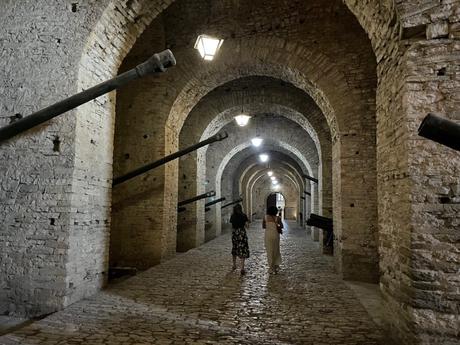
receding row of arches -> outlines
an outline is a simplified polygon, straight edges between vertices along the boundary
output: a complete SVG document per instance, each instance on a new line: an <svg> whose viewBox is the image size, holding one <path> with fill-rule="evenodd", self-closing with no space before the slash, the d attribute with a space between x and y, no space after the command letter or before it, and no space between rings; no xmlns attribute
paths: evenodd
<svg viewBox="0 0 460 345"><path fill-rule="evenodd" d="M275 35L246 35L243 30L228 37L227 33L234 29L233 23L210 24L207 29L217 35L222 34L226 39L218 60L203 66L190 49L191 32L167 28L166 39L174 37L172 46L180 61L186 61L159 87L166 93L153 95L157 102L162 95L161 106L147 107L156 114L163 113L165 153L185 147L218 132L229 132L229 139L201 150L181 160L178 165L165 168L159 177L166 186L177 186L178 201L209 190L216 190L215 198L226 197L228 202L242 197L244 206L251 219L261 219L271 185L266 177L267 169L272 169L285 178L283 193L293 196L286 199L293 211L289 216L303 223L310 212L333 218L336 269L344 278L371 282L388 281L385 277L393 274L380 256L391 256L392 249L377 250L384 236L378 234L377 165L377 132L376 113L379 100L376 96L377 82L376 55L381 54L375 28L365 33L343 4L337 2L307 25L309 38L300 32ZM184 248L192 248L220 234L231 209L216 207L207 212L202 204L196 204L177 219L176 243L187 243ZM264 149L273 159L273 166L261 166L255 150L249 145L249 138L264 135ZM253 117L250 126L243 131L231 119L242 111L248 111ZM167 24L180 11L190 11L187 3L176 2L176 6L167 9L163 19ZM163 238L175 233L173 216L163 217ZM381 5L378 11L390 18L394 18L394 7ZM159 199L165 207L169 201L168 194L177 192L166 188ZM151 89L141 86L139 97L152 97ZM391 283L384 283L387 299L392 300ZM137 41L135 47L148 37L150 26ZM304 179L304 173L318 179L318 184ZM322 43L314 38L317 28L321 31ZM319 238L318 229L312 229L314 240ZM388 41L394 40L393 32L388 32ZM358 17L361 25L369 19ZM130 116L138 110L125 112Z"/></svg>
<svg viewBox="0 0 460 345"><path fill-rule="evenodd" d="M455 338L449 323L459 311L450 303L420 302L420 293L433 302L458 290L458 281L452 278L458 253L450 232L458 224L455 205L448 209L435 204L442 194L454 195L458 189L458 157L447 151L440 152L414 135L417 122L428 110L456 111L457 97L432 97L438 87L443 95L457 94L458 84L455 73L447 73L456 53L455 32L435 37L441 23L450 31L458 19L453 3L421 7L415 2L388 1L320 0L287 2L273 1L212 1L206 0L146 1L113 0L91 5L101 18L86 17L82 22L94 22L91 31L68 57L81 62L69 79L79 91L134 67L156 52L169 47L179 63L161 76L153 76L78 108L75 120L55 124L66 133L67 159L59 164L45 157L42 166L58 164L55 169L65 175L70 192L58 198L46 189L43 198L61 219L66 259L56 258L56 267L66 272L63 276L45 269L37 284L45 302L21 302L35 293L36 286L29 289L27 270L8 269L8 304L31 315L58 309L94 292L106 284L108 266L145 269L219 236L227 227L231 207L221 207L239 199L252 222L262 218L268 204L281 208L283 218L298 222L317 241L320 229L307 227L305 222L311 213L333 218L335 270L345 279L378 283L385 298L389 326L408 344L433 337ZM227 133L229 137L112 188L111 179L217 134ZM214 61L205 63L192 47L197 35L204 33L225 39ZM209 191L226 201L206 207L209 199L190 204L178 214L178 202ZM238 127L232 118L243 112L251 115L249 126ZM436 286L424 280L422 272L435 268ZM5 169L12 186L16 181L13 162ZM58 279L62 287L42 287L47 280ZM22 182L38 173L28 170L21 173ZM28 251L17 265L30 267ZM250 144L254 137L264 139L260 148ZM4 223L15 228L18 217L10 217ZM16 237L8 248L23 248ZM5 149L7 157L14 157L14 145ZM271 181L268 171L280 180L277 188ZM268 162L260 162L262 152L270 157ZM55 80L54 89L66 89ZM32 211L38 220L42 210ZM430 176L441 182L427 183ZM444 68L443 76L433 72ZM435 257L434 262L427 262L426 257ZM48 231L40 235L53 238ZM451 256L441 254L443 247Z"/></svg>

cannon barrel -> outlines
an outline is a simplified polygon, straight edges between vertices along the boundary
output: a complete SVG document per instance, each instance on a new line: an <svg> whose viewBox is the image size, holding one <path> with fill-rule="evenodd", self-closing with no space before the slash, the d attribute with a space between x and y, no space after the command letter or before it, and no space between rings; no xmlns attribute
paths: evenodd
<svg viewBox="0 0 460 345"><path fill-rule="evenodd" d="M134 68L115 77L54 104L14 122L0 129L0 142L7 140L16 135L41 124L59 115L100 96L123 86L129 82L143 77L152 74L164 72L167 68L175 65L176 63L174 56L170 50L165 50L156 54Z"/></svg>
<svg viewBox="0 0 460 345"><path fill-rule="evenodd" d="M210 191L196 196L192 198L184 200L178 203L178 212L181 207L194 202L205 198L212 197L216 195L216 192L214 191Z"/></svg>
<svg viewBox="0 0 460 345"><path fill-rule="evenodd" d="M334 240L333 231L333 220L330 218L325 217L317 215L313 213L311 213L309 218L307 221L307 225L312 226L314 226L322 229L326 232L325 236L323 240L323 245L326 247L332 248L333 246L333 238Z"/></svg>
<svg viewBox="0 0 460 345"><path fill-rule="evenodd" d="M311 213L309 218L307 221L307 225L312 226L313 226L326 230L332 231L333 229L333 220L330 218L325 217L321 216Z"/></svg>
<svg viewBox="0 0 460 345"><path fill-rule="evenodd" d="M303 177L307 179L316 183L318 183L318 179L317 179L306 174L303 174Z"/></svg>
<svg viewBox="0 0 460 345"><path fill-rule="evenodd" d="M187 210L186 207L179 207L177 210L178 214L179 213L183 212Z"/></svg>
<svg viewBox="0 0 460 345"><path fill-rule="evenodd" d="M205 204L205 208L216 204L225 200L227 199L224 197L217 199L209 202Z"/></svg>
<svg viewBox="0 0 460 345"><path fill-rule="evenodd" d="M244 200L241 198L238 199L233 201L222 206L221 209L223 209L232 205L239 203L240 203Z"/></svg>
<svg viewBox="0 0 460 345"><path fill-rule="evenodd" d="M449 147L455 150L460 151L460 124L450 120L437 116L433 114L428 114L423 120L418 130L418 134L423 137L437 142L441 144Z"/></svg>
<svg viewBox="0 0 460 345"><path fill-rule="evenodd" d="M303 200L305 200L305 197L303 196L299 197Z"/></svg>
<svg viewBox="0 0 460 345"><path fill-rule="evenodd" d="M304 194L310 196L311 196L311 193L306 191L304 191Z"/></svg>
<svg viewBox="0 0 460 345"><path fill-rule="evenodd" d="M228 137L228 133L221 134L219 133L207 139L189 147L167 156L161 159L132 171L124 175L114 178L112 185L114 186L133 178L167 163L171 161L189 153L214 142L223 140Z"/></svg>

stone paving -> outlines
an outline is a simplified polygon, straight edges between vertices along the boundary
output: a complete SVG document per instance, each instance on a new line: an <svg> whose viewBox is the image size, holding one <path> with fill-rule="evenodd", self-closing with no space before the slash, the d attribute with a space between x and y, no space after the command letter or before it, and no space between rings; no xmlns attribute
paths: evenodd
<svg viewBox="0 0 460 345"><path fill-rule="evenodd" d="M44 344L48 345L67 344L134 344L138 345L159 344L357 344L365 345L391 344L383 340L383 334L373 322L353 293L333 271L332 258L320 255L316 244L306 237L305 231L292 226L286 231L281 240L283 263L281 272L276 275L268 274L263 245L263 234L259 223L255 223L248 232L250 244L251 256L247 264L247 275L240 276L239 271L231 272L230 235L226 234L198 248L179 255L174 259L152 268L136 276L113 285L93 297L74 304L63 310L10 334L0 337L0 344Z"/></svg>

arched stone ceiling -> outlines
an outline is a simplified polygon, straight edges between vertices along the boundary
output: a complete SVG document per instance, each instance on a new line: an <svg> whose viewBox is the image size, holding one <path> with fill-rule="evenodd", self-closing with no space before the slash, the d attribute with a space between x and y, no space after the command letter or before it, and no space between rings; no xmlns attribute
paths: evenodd
<svg viewBox="0 0 460 345"><path fill-rule="evenodd" d="M298 167L296 162L295 162L289 157L273 151L271 153L272 159L269 167L260 164L257 157L252 156L243 161L235 171L234 173L233 194L234 196L243 194L246 187L257 173L266 173L275 169L283 169L291 174L296 180L299 186L306 187L305 180L302 176L300 167Z"/></svg>
<svg viewBox="0 0 460 345"><path fill-rule="evenodd" d="M225 140L210 146L207 151L206 160L208 168L207 176L212 178L212 168L218 166L223 156L232 150L242 144L251 144L250 140L258 135L264 140L260 148L253 148L253 152L262 153L270 147L274 147L278 146L278 142L284 142L290 146L289 150L298 157L305 157L304 165L309 167L309 172L316 176L318 175L319 158L314 143L305 131L295 123L284 118L271 115L259 115L252 118L250 125L244 127L240 127L233 121L223 128L230 136Z"/></svg>
<svg viewBox="0 0 460 345"><path fill-rule="evenodd" d="M299 185L295 178L291 175L289 171L282 168L274 168L274 173L278 175L279 186L278 188L272 187L272 192L276 192L284 184L288 183L292 184L297 191L299 196L303 189L301 185ZM250 193L251 195L256 185L261 183L265 184L268 183L272 184L270 178L263 172L259 172L253 176L248 185L246 190Z"/></svg>
<svg viewBox="0 0 460 345"><path fill-rule="evenodd" d="M279 187L275 189L272 186L270 179L263 175L262 175L255 179L254 183L250 187L250 195L248 199L250 204L247 211L252 219L253 215L262 218L266 211L266 202L269 195L277 192L282 193L285 198L286 206L290 205L299 211L301 206L300 191L293 180L289 178L284 178L280 183Z"/></svg>
<svg viewBox="0 0 460 345"><path fill-rule="evenodd" d="M252 188L254 184L255 179L263 175L267 175L267 173L270 169L280 176L289 175L295 180L299 190L304 190L311 191L310 183L306 183L305 179L302 176L302 168L291 157L279 152L271 151L270 154L271 159L269 166L260 163L257 156L250 156L241 162L238 167L227 167L228 172L225 173L226 176L233 176L233 197L235 198L241 194L244 194L244 204L248 213L250 212L249 210L252 206L250 197ZM228 185L222 184L222 190L230 188Z"/></svg>
<svg viewBox="0 0 460 345"><path fill-rule="evenodd" d="M366 48L366 38L352 16L339 1L333 5L327 6L312 17L323 23L331 23L320 29L309 20L302 23L298 32L292 28L285 32L288 38L276 38L268 32L248 38L244 35L235 33L234 38L227 39L219 56L212 64L204 64L190 46L196 36L193 29L200 30L203 22L196 23L191 15L186 30L181 32L184 22L177 25L167 25L173 18L180 17L179 10L188 8L188 2L179 1L177 6L171 8L166 11L164 20L167 27L165 37L177 37L174 48L180 64L168 72L167 83L171 90L160 102L165 106L157 112L163 116L172 105L167 126L173 131L181 128L184 119L199 99L217 86L239 76L256 75L272 75L286 81L292 80L300 87L309 92L322 109L328 109L329 119L332 128L336 128L332 110L345 116L357 116L367 104L368 97L357 92L349 92L357 86L370 81L369 75L375 74L375 68L366 69L366 64L355 65L356 57L361 61L367 60L364 55L368 53L371 66L373 59L370 49ZM232 32L235 22L226 22L224 17L218 29L223 32ZM308 17L313 16L308 10L316 11L321 7L308 5L308 9L300 7L301 12L305 12ZM335 19L328 22L320 20L330 17ZM314 40L317 33L321 39ZM347 77L348 72L352 74L353 78ZM148 36L140 39L149 40Z"/></svg>
<svg viewBox="0 0 460 345"><path fill-rule="evenodd" d="M180 143L181 147L187 146L198 140L198 134L202 140L218 132L238 114L243 110L251 115L261 113L271 113L281 115L297 123L306 130L317 146L318 151L321 152L321 145L330 145L330 132L324 116L311 98L305 92L277 79L261 77L249 77L231 81L215 89L204 97L200 101L193 109L185 122L181 132Z"/></svg>
<svg viewBox="0 0 460 345"><path fill-rule="evenodd" d="M86 81L94 79L96 75L102 78L106 75L113 75L136 40L151 22L161 14L175 0L138 0L134 2L126 0L110 0L100 19L89 36L81 58L79 76L79 85L86 85ZM398 34L401 20L403 27L415 26L419 20L411 14L414 13L423 18L423 11L412 11L418 6L418 2L414 0L397 3L391 0L380 1L376 0L364 1L344 0L344 2L357 19L370 38L375 50L381 48L379 43ZM123 29L120 31L120 22ZM318 4L324 3L318 0ZM260 33L256 30L254 34Z"/></svg>
<svg viewBox="0 0 460 345"><path fill-rule="evenodd" d="M244 144L238 147L237 147L224 158L218 168L215 179L216 191L221 189L232 190L234 181L240 177L236 175L236 172L243 162L247 160L249 162L254 153L250 145ZM289 150L289 145L283 145L283 143L279 143L276 147L267 147L266 151L270 156L274 155L276 160L283 159L296 168L296 170L304 172L309 170L304 159L298 157ZM258 163L263 167L264 163ZM221 178L225 176L225 181ZM269 163L264 165L269 166Z"/></svg>
<svg viewBox="0 0 460 345"><path fill-rule="evenodd" d="M275 177L280 177L289 176L300 190L305 190L305 184L304 180L299 174L297 170L293 169L293 167L278 161L271 165L270 169L257 165L253 166L245 175L240 176L239 180L241 181L241 189L237 190L233 189L234 196L236 191L238 191L240 195L247 195L247 190L254 182L258 177L263 175L268 177L267 173L269 170L273 172Z"/></svg>
<svg viewBox="0 0 460 345"><path fill-rule="evenodd" d="M312 51L312 49L293 44L295 48L293 52L285 52L291 43L273 38L267 39L256 39L252 38L245 41L227 41L216 60L211 64L197 68L192 65L185 65L189 61L197 59L193 52L185 51L183 59L186 63L174 70L182 74L187 70L196 70L195 76L188 79L171 108L169 118L167 122L169 127L180 129L187 115L200 99L214 88L234 79L256 75L277 78L290 83L303 90L311 96L325 115L333 136L337 133L340 126L345 133L353 122L349 122L350 118L363 113L368 105L359 93L350 93L350 84L340 71L333 69L334 63L319 52ZM337 123L337 114L342 116ZM268 51L267 46L281 48L272 48ZM375 85L371 85L368 89L372 90ZM359 120L355 125L360 125ZM346 113L347 119L343 118ZM235 52L239 53L235 57Z"/></svg>
<svg viewBox="0 0 460 345"><path fill-rule="evenodd" d="M244 143L236 147L226 154L220 162L219 166L215 167L207 166L207 176L214 177L211 183L215 180L216 191L220 190L221 181L223 174L226 169L228 164L230 164L238 166L241 161L254 154L250 143ZM311 175L313 171L310 165L304 156L294 148L287 143L281 141L277 141L276 145L273 146L266 144L264 152L276 151L285 153L287 155L296 160L301 167Z"/></svg>

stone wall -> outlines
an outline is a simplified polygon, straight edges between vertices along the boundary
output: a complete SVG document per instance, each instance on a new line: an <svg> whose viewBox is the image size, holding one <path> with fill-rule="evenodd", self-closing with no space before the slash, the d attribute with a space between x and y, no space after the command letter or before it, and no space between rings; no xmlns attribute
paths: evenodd
<svg viewBox="0 0 460 345"><path fill-rule="evenodd" d="M108 168L100 167L97 175L87 176L105 191L98 196L92 214L78 207L74 200L77 194L94 204L92 192L85 188L76 189L74 176L76 167L75 147L78 143L75 131L78 124L74 110L59 118L51 121L5 142L0 145L1 172L0 205L0 269L1 281L0 314L7 313L19 315L40 315L57 310L77 299L97 291L104 279L105 245L100 243L109 221L109 204L99 201L108 199ZM5 126L15 119L29 114L73 94L77 89L78 64L88 36L108 1L102 1L97 4L79 3L74 6L68 1L8 1L1 6L0 53L2 60L0 68L0 126ZM77 270L73 264L74 255L73 248L92 240L89 236L83 243L77 234L84 233L89 226L93 227L92 233L97 240L85 249L87 254L101 251L100 257L92 259L91 266L82 267ZM102 143L91 144L88 139L84 146L100 149ZM86 275L86 280L79 279L81 274ZM98 159L90 154L86 159ZM110 124L106 128L110 133Z"/></svg>
<svg viewBox="0 0 460 345"><path fill-rule="evenodd" d="M458 254L452 253L452 230L458 223L458 210L450 202L454 197L459 174L458 167L453 166L458 159L451 150L417 137L417 127L429 110L458 120L458 101L446 94L458 94L458 81L452 69L458 38L458 1L446 2L431 1L421 4L417 1L398 1L398 11L391 5L366 8L368 1L360 3L354 12L368 32L377 55L379 83L377 94L377 158L378 184L381 287L385 297L388 314L386 319L394 334L408 344L455 343L458 336L458 303L452 302L452 291L458 289L458 284L451 277L453 267L458 267Z"/></svg>
<svg viewBox="0 0 460 345"><path fill-rule="evenodd" d="M139 269L145 269L161 261L163 253L163 230L163 218L165 210L163 206L163 200L165 193L165 165L152 171L113 187L112 223L110 237L110 265L117 267L135 267ZM114 177L120 176L161 158L165 156L165 132L161 118L161 114L151 110L150 104L155 104L161 101L162 94L150 91L164 85L164 78L148 77L118 92L116 114L115 142L113 155ZM164 34L161 17L153 21L144 35L148 35L149 41L148 45L140 38L143 44L136 44L126 58L120 68L120 72L128 70L140 63L153 51L161 51L164 46Z"/></svg>

